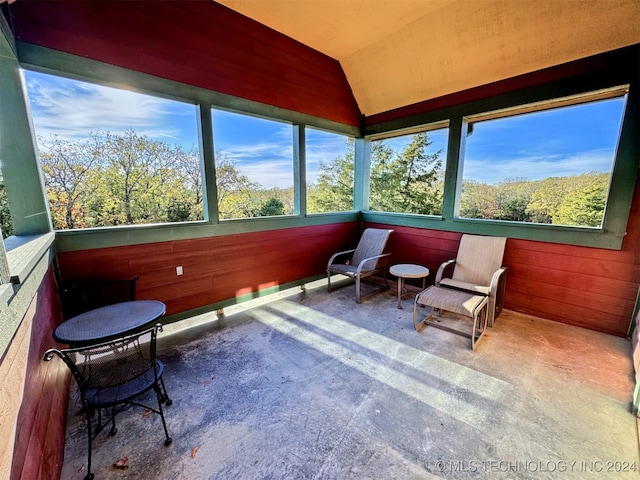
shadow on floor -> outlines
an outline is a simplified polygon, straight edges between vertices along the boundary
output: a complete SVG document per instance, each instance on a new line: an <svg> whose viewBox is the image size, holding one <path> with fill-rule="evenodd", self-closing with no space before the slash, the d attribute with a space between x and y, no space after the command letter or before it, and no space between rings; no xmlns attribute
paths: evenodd
<svg viewBox="0 0 640 480"><path fill-rule="evenodd" d="M111 439L102 433L94 443L93 469L96 479L264 479L577 478L596 471L600 479L615 476L606 470L611 461L639 465L636 423L629 406L633 387L629 342L623 339L507 311L503 313L472 353L469 339L430 327L417 334L413 328L411 297L404 301L404 310L398 310L394 289L357 305L352 285L327 294L322 281L302 292L298 288L228 310L220 319L212 313L181 324L193 326L180 332L177 324L167 327L160 340L160 356L166 364L164 378L174 405L165 409L173 443L166 448L159 418L134 407L118 416L118 434ZM86 431L74 385L68 419L63 479L82 479L86 455ZM111 465L126 457L128 470L116 469ZM636 478L637 472L614 473L616 478Z"/></svg>

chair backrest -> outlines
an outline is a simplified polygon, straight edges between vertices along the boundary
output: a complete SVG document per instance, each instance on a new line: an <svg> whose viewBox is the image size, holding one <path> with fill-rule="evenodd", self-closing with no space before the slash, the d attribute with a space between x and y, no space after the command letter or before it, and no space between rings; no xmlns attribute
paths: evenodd
<svg viewBox="0 0 640 480"><path fill-rule="evenodd" d="M502 265L504 252L506 241L506 237L498 237L471 235L464 234L461 239L452 278L454 280L473 284L489 286L493 275Z"/></svg>
<svg viewBox="0 0 640 480"><path fill-rule="evenodd" d="M120 280L113 280L93 282L76 282L68 285L64 285L61 292L64 319L68 319L90 310L112 304L128 301L134 301L136 298L136 286L139 276L135 275L132 279Z"/></svg>
<svg viewBox="0 0 640 480"><path fill-rule="evenodd" d="M364 259L380 255L382 254L386 245L388 239L393 230L367 228L364 231L357 246L355 251L352 256L351 263L352 265L356 266ZM375 269L378 262L377 258L366 263L363 267L364 270L371 270Z"/></svg>
<svg viewBox="0 0 640 480"><path fill-rule="evenodd" d="M119 395L125 391L127 396L131 393L131 389L124 388L120 390L117 388L128 384L133 385L135 381L156 368L156 341L157 333L162 326L158 324L138 333L99 344L62 350L54 349L46 350L44 360L50 360L54 354L60 357L70 369L78 385L84 406L109 403L115 404L128 400ZM99 391L109 392L101 396ZM154 374L151 378L156 379Z"/></svg>

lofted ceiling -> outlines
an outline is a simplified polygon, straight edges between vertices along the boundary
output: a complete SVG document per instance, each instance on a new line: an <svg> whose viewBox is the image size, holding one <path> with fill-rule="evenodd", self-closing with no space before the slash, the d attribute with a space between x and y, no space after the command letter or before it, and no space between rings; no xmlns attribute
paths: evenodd
<svg viewBox="0 0 640 480"><path fill-rule="evenodd" d="M362 113L368 116L412 104L634 44L640 43L640 0L216 0L221 4L274 29L339 61L345 73Z"/></svg>

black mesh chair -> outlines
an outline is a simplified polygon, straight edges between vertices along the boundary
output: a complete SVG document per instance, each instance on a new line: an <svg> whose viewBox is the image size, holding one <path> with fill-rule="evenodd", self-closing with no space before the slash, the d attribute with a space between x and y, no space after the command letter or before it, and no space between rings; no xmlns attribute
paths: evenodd
<svg viewBox="0 0 640 480"><path fill-rule="evenodd" d="M171 405L162 377L164 365L156 356L156 343L157 333L162 330L162 325L158 325L138 333L96 345L60 350L51 348L45 352L44 360L49 361L56 355L62 359L70 369L79 387L83 410L86 416L88 433L88 458L86 480L91 480L94 476L91 472L92 440L111 422L111 427L108 436L116 435L116 414L130 404L145 408L160 415L165 435L165 445L169 445L172 441L168 431L163 411L162 404ZM157 409L137 402L139 396L153 389L157 398ZM110 417L102 424L102 409L111 409ZM97 427L92 432L92 419L97 411Z"/></svg>

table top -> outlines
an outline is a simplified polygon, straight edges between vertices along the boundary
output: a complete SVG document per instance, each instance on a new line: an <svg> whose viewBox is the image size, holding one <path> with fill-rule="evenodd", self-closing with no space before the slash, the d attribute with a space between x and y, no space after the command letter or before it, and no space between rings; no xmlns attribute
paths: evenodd
<svg viewBox="0 0 640 480"><path fill-rule="evenodd" d="M155 300L140 300L114 304L99 308L83 313L63 322L53 331L53 338L60 343L72 345L79 345L103 342L138 331L163 315L166 310L165 304Z"/></svg>
<svg viewBox="0 0 640 480"><path fill-rule="evenodd" d="M428 268L420 265L412 264L398 264L391 266L389 272L393 275L398 277L409 278L420 278L428 276L430 272Z"/></svg>

